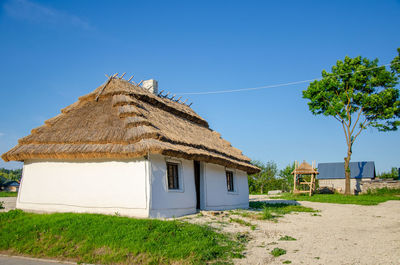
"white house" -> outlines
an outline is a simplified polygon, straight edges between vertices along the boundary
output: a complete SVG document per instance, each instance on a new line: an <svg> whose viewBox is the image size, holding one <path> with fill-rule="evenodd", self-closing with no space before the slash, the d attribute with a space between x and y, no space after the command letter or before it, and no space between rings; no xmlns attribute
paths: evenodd
<svg viewBox="0 0 400 265"><path fill-rule="evenodd" d="M169 217L195 213L197 209L212 210L240 208L248 208L248 192L247 173L254 173L259 171L241 151L233 147L216 132L210 129L208 123L182 102L173 100L159 94L156 80L148 80L143 83L143 87L120 78L111 77L107 82L92 92L79 98L77 102L63 109L59 115L46 121L44 125L32 130L30 135L19 140L18 145L1 156L6 161L16 160L24 162L22 179L17 201L17 208L30 211L47 212L83 212L113 214L140 217Z"/></svg>

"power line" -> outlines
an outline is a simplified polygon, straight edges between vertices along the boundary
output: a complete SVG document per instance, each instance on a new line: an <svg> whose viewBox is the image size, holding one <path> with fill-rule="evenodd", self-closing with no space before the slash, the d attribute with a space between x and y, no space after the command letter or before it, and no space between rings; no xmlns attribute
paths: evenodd
<svg viewBox="0 0 400 265"><path fill-rule="evenodd" d="M246 88L227 90L208 91L202 92L190 92L178 93L176 94L183 95L200 95L217 94L230 93L246 91L257 90L269 88L273 88L287 86L298 84L307 83L317 80L321 80L323 78L321 77L312 79L305 80L292 82L279 84L263 86L251 88ZM391 65L397 64L400 62L396 62L394 63L390 63L365 69L352 72L338 75L330 76L333 77L338 77L356 73L370 70Z"/></svg>

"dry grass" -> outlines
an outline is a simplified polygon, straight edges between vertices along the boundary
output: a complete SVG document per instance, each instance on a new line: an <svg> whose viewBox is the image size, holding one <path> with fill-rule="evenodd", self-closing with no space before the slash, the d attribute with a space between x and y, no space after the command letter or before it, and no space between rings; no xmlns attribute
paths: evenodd
<svg viewBox="0 0 400 265"><path fill-rule="evenodd" d="M217 133L210 129L207 122L198 115L188 106L154 95L146 90L119 79L112 79L103 91L103 85L86 96L81 97L79 101L62 110L62 113L51 119L46 121L44 125L32 130L30 135L19 140L19 144L1 157L6 161L33 159L82 159L133 158L142 157L149 153L162 154L187 159L214 163L252 173L258 172L258 168L250 164L250 159L243 155L241 151L233 147ZM102 90L98 101L94 100Z"/></svg>

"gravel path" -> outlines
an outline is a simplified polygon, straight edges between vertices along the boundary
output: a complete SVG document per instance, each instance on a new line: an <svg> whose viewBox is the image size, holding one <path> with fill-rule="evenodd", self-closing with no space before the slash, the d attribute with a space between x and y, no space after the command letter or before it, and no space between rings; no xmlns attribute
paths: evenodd
<svg viewBox="0 0 400 265"><path fill-rule="evenodd" d="M3 265L51 265L70 264L75 264L77 263L67 262L61 262L53 260L38 259L23 257L0 255L0 264Z"/></svg>
<svg viewBox="0 0 400 265"><path fill-rule="evenodd" d="M0 197L0 202L3 202L3 205L4 209L0 209L0 212L2 212L10 210L15 209L16 205L16 203L17 197Z"/></svg>
<svg viewBox="0 0 400 265"><path fill-rule="evenodd" d="M284 260L292 264L319 264L323 265L330 264L355 265L400 264L400 201L389 201L375 206L367 206L304 202L299 202L300 204L321 211L316 215L309 213L297 213L286 215L276 222L239 217L226 212L222 215L210 216L206 211L204 216L191 216L189 221L195 223L208 223L227 232L235 232L248 233L250 240L247 245L246 258L235 260L235 264L283 264ZM240 218L256 225L256 229L252 230L247 226L228 221L231 218ZM275 258L269 253L276 247L284 249L288 252L280 257ZM280 241L281 236L292 236L297 241ZM255 198L260 200L265 198Z"/></svg>

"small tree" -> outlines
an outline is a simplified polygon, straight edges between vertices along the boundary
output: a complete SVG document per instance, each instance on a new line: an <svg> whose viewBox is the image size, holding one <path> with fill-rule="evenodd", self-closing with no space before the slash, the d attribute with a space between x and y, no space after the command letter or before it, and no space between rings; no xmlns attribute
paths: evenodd
<svg viewBox="0 0 400 265"><path fill-rule="evenodd" d="M399 56L394 59L392 63L392 71L388 71L385 67L378 67L378 59L372 60L359 56L355 58L350 58L346 56L343 61L337 61L336 65L332 67L332 73L322 71L322 79L313 81L303 93L303 98L309 99L308 105L311 112L315 115L321 114L334 117L342 125L345 136L347 148L347 155L344 159L345 163L345 194L350 194L350 177L351 175L349 165L351 158L353 144L362 131L369 127L374 127L381 131L397 130L397 128L400 124L400 109L399 90L394 87L398 84L398 79L395 75L400 73L399 60Z"/></svg>
<svg viewBox="0 0 400 265"><path fill-rule="evenodd" d="M292 172L294 171L295 167L295 163L293 162L285 167L282 171L281 169L279 174L280 176L284 181L285 185L285 191L289 191L293 189L293 176Z"/></svg>
<svg viewBox="0 0 400 265"><path fill-rule="evenodd" d="M249 180L249 183L253 183L253 185L259 189L262 195L267 188L276 186L276 180L275 176L276 176L278 171L276 163L272 161L265 163L258 161L251 162L262 170L260 172L249 176L253 180Z"/></svg>

